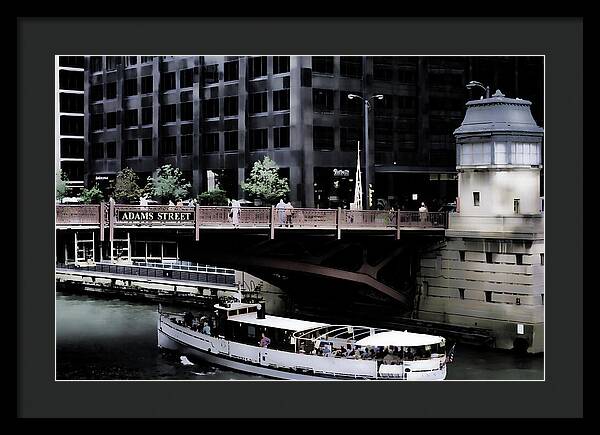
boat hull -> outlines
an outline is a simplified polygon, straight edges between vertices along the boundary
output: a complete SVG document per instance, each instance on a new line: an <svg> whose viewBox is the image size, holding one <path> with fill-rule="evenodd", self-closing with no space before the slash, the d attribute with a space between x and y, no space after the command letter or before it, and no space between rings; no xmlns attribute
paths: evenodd
<svg viewBox="0 0 600 435"><path fill-rule="evenodd" d="M184 355L193 359L197 358L210 364L275 379L297 380L443 380L446 375L446 369L445 365L440 369L417 372L409 370L399 378L397 374L393 376L378 375L377 365L376 361L363 361L328 358L306 355L302 355L245 345L191 331L168 320L159 320L158 329L158 347L180 352Z"/></svg>
<svg viewBox="0 0 600 435"><path fill-rule="evenodd" d="M302 374L298 373L284 372L280 370L263 367L252 364L247 364L239 361L235 361L227 358L194 348L178 341L159 330L158 335L158 347L179 352L186 357L198 358L209 363L209 364L223 367L242 372L250 373L274 379L297 380L334 380L334 378L328 378L320 376Z"/></svg>

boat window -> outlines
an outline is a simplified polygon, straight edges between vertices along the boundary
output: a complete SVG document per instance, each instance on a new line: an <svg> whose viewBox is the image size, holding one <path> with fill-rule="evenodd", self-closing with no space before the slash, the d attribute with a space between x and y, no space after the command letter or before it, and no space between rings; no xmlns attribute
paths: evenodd
<svg viewBox="0 0 600 435"><path fill-rule="evenodd" d="M248 337L254 338L255 336L256 338L256 331L255 326L251 325L248 325Z"/></svg>

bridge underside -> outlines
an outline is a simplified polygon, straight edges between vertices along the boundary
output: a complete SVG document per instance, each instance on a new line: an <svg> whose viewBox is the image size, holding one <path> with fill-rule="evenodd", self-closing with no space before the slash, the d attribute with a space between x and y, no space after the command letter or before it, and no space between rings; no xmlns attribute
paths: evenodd
<svg viewBox="0 0 600 435"><path fill-rule="evenodd" d="M349 311L369 306L391 308L398 313L411 310L415 292L415 277L418 271L420 253L437 247L444 241L443 234L438 231L406 231L398 241L394 234L374 231L358 231L345 234L339 240L333 232L304 230L281 232L274 240L263 232L241 229L235 231L227 230L203 230L197 242L192 232L169 229L127 229L131 244L139 240L168 240L177 241L177 256L181 260L232 268L250 273L286 291L293 306L309 306L327 309L335 308ZM57 232L57 254L61 254L62 246L75 236L68 230ZM105 238L104 245L109 243Z"/></svg>
<svg viewBox="0 0 600 435"><path fill-rule="evenodd" d="M272 241L263 235L241 232L236 234L204 231L198 243L190 237L180 239L179 258L202 263L215 264L246 271L279 287L290 294L296 303L302 302L326 305L331 302L337 305L345 301L356 309L356 302L396 305L398 311L411 310L415 292L414 278L417 271L419 252L437 247L443 239L438 233L427 234L420 232L397 241L393 235L372 234L363 232L348 235L339 240L335 236L301 231L281 235Z"/></svg>

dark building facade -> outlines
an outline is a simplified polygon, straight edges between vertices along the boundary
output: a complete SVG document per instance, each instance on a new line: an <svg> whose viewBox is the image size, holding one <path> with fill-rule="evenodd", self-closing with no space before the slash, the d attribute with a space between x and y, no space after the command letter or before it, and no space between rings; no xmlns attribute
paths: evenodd
<svg viewBox="0 0 600 435"><path fill-rule="evenodd" d="M247 177L254 162L268 155L277 163L290 185L290 200L297 206L326 208L347 207L353 199L357 141L364 143L363 104L359 99L348 99L348 93L368 97L382 93L383 100L374 100L369 115L369 154L368 177L373 187L373 205L413 208L423 200L434 206L453 201L457 195L455 143L452 134L464 117L466 101L478 97L480 91L464 88L471 79L490 85L491 92L500 87L506 95L532 100L535 120L543 127L543 57L461 57L229 56L92 56L84 58L83 86L84 112L83 123L85 184L107 186L119 170L129 166L144 180L163 164L177 166L192 184L194 196L218 184L232 197L245 197L239 185Z"/></svg>
<svg viewBox="0 0 600 435"><path fill-rule="evenodd" d="M56 173L61 170L68 179L68 184L73 190L72 194L76 194L84 185L85 160L84 155L85 146L84 125L84 56L58 56L56 60L56 120L55 169Z"/></svg>

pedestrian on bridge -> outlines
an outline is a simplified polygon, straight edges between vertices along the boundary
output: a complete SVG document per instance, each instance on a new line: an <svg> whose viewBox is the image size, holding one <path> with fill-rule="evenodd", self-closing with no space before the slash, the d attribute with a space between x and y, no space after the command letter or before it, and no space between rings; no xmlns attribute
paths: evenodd
<svg viewBox="0 0 600 435"><path fill-rule="evenodd" d="M421 205L421 206L418 211L419 211L419 213L421 225L425 226L425 224L427 217L428 210L423 201Z"/></svg>
<svg viewBox="0 0 600 435"><path fill-rule="evenodd" d="M293 226L292 221L293 211L293 207L290 201L288 201L285 205L286 226L290 227Z"/></svg>
<svg viewBox="0 0 600 435"><path fill-rule="evenodd" d="M279 203L276 206L279 223L280 227L284 225L286 217L286 205L283 199L280 199Z"/></svg>
<svg viewBox="0 0 600 435"><path fill-rule="evenodd" d="M230 214L232 221L233 224L235 228L239 228L240 205L240 202L237 200L233 199L231 202L231 209Z"/></svg>

